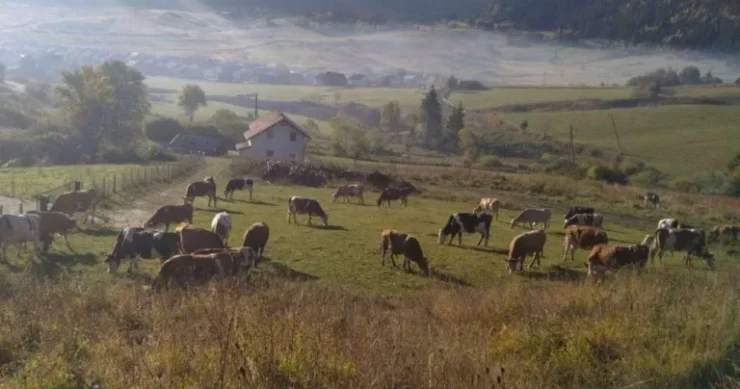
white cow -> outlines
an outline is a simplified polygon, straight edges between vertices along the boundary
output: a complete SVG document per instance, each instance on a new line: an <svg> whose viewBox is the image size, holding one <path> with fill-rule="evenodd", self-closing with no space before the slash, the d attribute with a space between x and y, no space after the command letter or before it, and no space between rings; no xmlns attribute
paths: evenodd
<svg viewBox="0 0 740 389"><path fill-rule="evenodd" d="M232 226L231 218L229 212L222 212L215 215L212 221L211 226L211 231L217 234L224 241L224 246L228 247L228 240Z"/></svg>
<svg viewBox="0 0 740 389"><path fill-rule="evenodd" d="M674 218L666 218L668 219L663 219L659 221L657 228L657 229L672 228L678 228L678 220Z"/></svg>
<svg viewBox="0 0 740 389"><path fill-rule="evenodd" d="M2 260L5 261L7 257L7 248L10 243L16 244L19 251L23 243L30 241L36 245L37 252L42 251L41 230L41 219L39 215L35 214L25 214L19 215L5 214L0 216L0 246L2 246Z"/></svg>
<svg viewBox="0 0 740 389"><path fill-rule="evenodd" d="M364 187L358 184L353 185L343 185L338 188L335 192L332 197L332 201L335 202L338 198L342 197L344 202L351 201L351 197L355 197L359 199L360 203L364 205L364 197L363 199Z"/></svg>

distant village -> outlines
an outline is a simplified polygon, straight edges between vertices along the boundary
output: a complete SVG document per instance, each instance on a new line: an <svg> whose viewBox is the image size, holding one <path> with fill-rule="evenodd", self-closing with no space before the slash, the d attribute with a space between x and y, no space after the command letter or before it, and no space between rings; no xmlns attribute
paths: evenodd
<svg viewBox="0 0 740 389"><path fill-rule="evenodd" d="M62 71L76 68L86 64L95 65L109 59L120 60L148 75L234 83L253 83L266 84L356 86L362 87L373 86L425 86L440 82L442 75L424 73L406 69L391 69L380 71L367 68L353 73L342 73L324 69L295 69L279 64L260 64L243 61L229 61L199 57L156 56L135 52L112 52L107 50L78 48L49 48L44 50L22 51L0 47L0 63L6 64L8 74L28 77L39 80L50 81L58 80Z"/></svg>

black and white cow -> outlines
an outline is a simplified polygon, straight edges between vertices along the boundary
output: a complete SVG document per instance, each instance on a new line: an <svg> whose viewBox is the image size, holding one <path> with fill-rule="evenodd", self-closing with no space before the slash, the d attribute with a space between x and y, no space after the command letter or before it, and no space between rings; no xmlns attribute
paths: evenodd
<svg viewBox="0 0 740 389"><path fill-rule="evenodd" d="M228 200L233 200L233 195L236 190L247 190L249 193L249 199L252 200L252 197L254 182L252 179L246 178L236 178L230 180L227 184L224 193L225 198Z"/></svg>
<svg viewBox="0 0 740 389"><path fill-rule="evenodd" d="M480 245L485 238L485 246L487 246L490 234L490 227L492 222L493 216L488 214L460 213L451 215L444 227L439 230L439 244L443 244L449 235L451 244L456 234L458 237L458 245L461 245L461 238L464 233L468 234L479 233L481 237L477 245Z"/></svg>
<svg viewBox="0 0 740 389"><path fill-rule="evenodd" d="M567 220L576 215L577 214L591 214L595 213L595 209L592 207L580 207L576 206L578 207L573 207L568 210L564 215L564 219Z"/></svg>
<svg viewBox="0 0 740 389"><path fill-rule="evenodd" d="M563 228L566 228L573 225L578 226L592 226L601 228L603 223L603 216L599 214L594 213L592 214L578 214L574 215L570 218L565 220Z"/></svg>
<svg viewBox="0 0 740 389"><path fill-rule="evenodd" d="M179 253L180 242L179 235L173 232L160 232L149 230L139 227L127 227L118 234L117 240L113 250L108 256L104 262L108 264L108 273L116 273L122 259L131 259L131 264L132 268L138 268L137 257L148 259L152 258L152 251L156 252L162 261L167 260L175 254Z"/></svg>
<svg viewBox="0 0 740 389"><path fill-rule="evenodd" d="M656 208L660 208L660 198L658 194L651 192L647 192L649 193L646 193L643 199L644 199L644 204L646 208L649 202L651 204Z"/></svg>

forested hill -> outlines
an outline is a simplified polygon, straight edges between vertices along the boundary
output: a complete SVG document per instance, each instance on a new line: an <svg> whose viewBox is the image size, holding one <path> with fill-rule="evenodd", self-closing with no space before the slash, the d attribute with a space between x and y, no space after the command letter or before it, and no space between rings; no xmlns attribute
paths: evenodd
<svg viewBox="0 0 740 389"><path fill-rule="evenodd" d="M737 50L740 46L740 2L723 0L535 0L491 0L488 9L478 19L478 25L485 28L493 28L508 24L515 29L549 31L560 31L563 37L576 38L600 38L631 43L648 43L690 48L710 48L726 50Z"/></svg>
<svg viewBox="0 0 740 389"><path fill-rule="evenodd" d="M564 39L598 38L631 43L645 43L678 47L730 50L740 49L740 0L456 0L247 0L198 0L197 4L219 11L236 11L244 15L311 16L323 21L350 22L360 20L378 23L389 21L402 21L429 23L451 20L465 21L486 29L509 27L522 30L555 31ZM81 6L122 5L131 7L164 8L179 8L188 3L177 0L25 0L29 3L63 4Z"/></svg>

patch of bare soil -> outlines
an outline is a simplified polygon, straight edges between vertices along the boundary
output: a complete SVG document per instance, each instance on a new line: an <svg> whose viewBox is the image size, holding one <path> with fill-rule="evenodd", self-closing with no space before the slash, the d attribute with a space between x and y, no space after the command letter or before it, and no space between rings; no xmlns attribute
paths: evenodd
<svg viewBox="0 0 740 389"><path fill-rule="evenodd" d="M539 103L508 105L477 111L480 112L503 112L507 113L540 112L579 111L592 110L618 109L641 107L671 105L728 105L728 101L704 97L668 97L659 99L643 98L638 98L607 100L597 99L586 99L567 101L543 102Z"/></svg>

